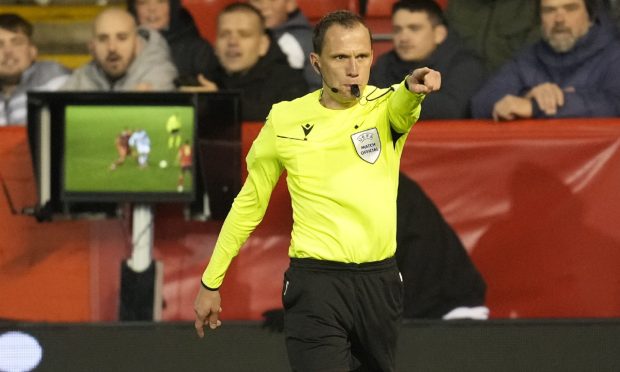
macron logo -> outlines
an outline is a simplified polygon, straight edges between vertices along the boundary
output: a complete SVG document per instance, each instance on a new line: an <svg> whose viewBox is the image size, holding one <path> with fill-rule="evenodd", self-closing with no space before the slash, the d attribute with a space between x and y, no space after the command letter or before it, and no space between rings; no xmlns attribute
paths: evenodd
<svg viewBox="0 0 620 372"><path fill-rule="evenodd" d="M302 125L302 129L304 133L304 136L307 137L313 129L314 125L307 123L309 124Z"/></svg>

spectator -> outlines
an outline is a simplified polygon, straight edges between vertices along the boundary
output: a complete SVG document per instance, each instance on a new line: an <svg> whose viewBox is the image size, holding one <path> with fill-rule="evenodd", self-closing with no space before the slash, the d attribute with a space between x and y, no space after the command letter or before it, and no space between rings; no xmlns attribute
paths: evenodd
<svg viewBox="0 0 620 372"><path fill-rule="evenodd" d="M310 63L309 55L312 51L312 27L309 21L297 6L296 0L249 0L250 4L259 9L265 18L266 26L272 33L274 38L281 49L287 56L290 67L304 70L304 76L311 90L315 90L320 88L322 84L320 77L313 69Z"/></svg>
<svg viewBox="0 0 620 372"><path fill-rule="evenodd" d="M33 27L29 22L17 14L3 12L0 16L0 90L2 94L0 105L0 126L25 124L27 119L27 99L26 95L28 90L58 90L66 80L69 74L68 70L59 64L52 62L42 62L36 61L38 50L32 42Z"/></svg>
<svg viewBox="0 0 620 372"><path fill-rule="evenodd" d="M293 69L289 66L285 56L278 46L272 43L266 32L264 20L260 12L249 4L241 3L233 3L224 8L218 17L217 34L215 49L219 64L215 70L208 71L204 77L200 76L201 90L216 91L221 89L241 91L242 115L243 120L252 121L264 121L273 104L283 100L290 100L303 95L309 90L300 70Z"/></svg>
<svg viewBox="0 0 620 372"><path fill-rule="evenodd" d="M463 39L466 46L472 49L483 58L487 72L493 73L507 61L526 46L536 41L539 36L539 32L536 1L528 0L449 0L447 4L446 15L448 23Z"/></svg>
<svg viewBox="0 0 620 372"><path fill-rule="evenodd" d="M62 89L68 90L126 91L170 90L174 89L174 80L178 73L170 58L169 49L163 37L156 31L137 27L134 19L127 11L116 8L110 8L100 13L94 21L93 32L90 48L93 60L87 64L75 70Z"/></svg>
<svg viewBox="0 0 620 372"><path fill-rule="evenodd" d="M393 4L392 15L394 49L379 57L371 73L371 84L384 87L399 83L407 73L417 68L427 66L439 71L442 75L442 90L426 98L420 119L470 118L470 99L482 83L485 75L483 64L474 53L464 48L461 42L453 32L449 32L440 6L434 0L403 0Z"/></svg>
<svg viewBox="0 0 620 372"><path fill-rule="evenodd" d="M216 60L211 44L200 36L193 19L189 13L182 5L180 0L127 0L127 8L137 21L139 26L157 30L162 34L168 43L173 61L179 73L177 81L178 85L195 85L197 81L197 75L214 67Z"/></svg>
<svg viewBox="0 0 620 372"><path fill-rule="evenodd" d="M595 16L596 10L592 0L540 0L540 7L542 39L503 67L472 99L472 108L474 116L480 118L493 118L497 120L511 120L521 118L580 117L611 117L620 115L620 43L609 22L602 22Z"/></svg>

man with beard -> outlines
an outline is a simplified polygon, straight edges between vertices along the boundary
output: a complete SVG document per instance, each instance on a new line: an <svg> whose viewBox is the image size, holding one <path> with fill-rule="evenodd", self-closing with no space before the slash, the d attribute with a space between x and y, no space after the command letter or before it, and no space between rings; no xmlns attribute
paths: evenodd
<svg viewBox="0 0 620 372"><path fill-rule="evenodd" d="M111 8L104 11L97 16L94 22L92 39L89 46L93 60L75 71L63 87L64 90L124 91L173 90L177 71L170 57L169 49L164 38L156 31L137 27L134 19L127 11L116 8Z"/></svg>
<svg viewBox="0 0 620 372"><path fill-rule="evenodd" d="M620 43L611 23L596 16L595 0L540 0L540 10L542 39L503 67L472 99L472 114L478 118L492 118L497 121L525 118L598 117L614 117L620 115Z"/></svg>
<svg viewBox="0 0 620 372"><path fill-rule="evenodd" d="M56 90L65 82L69 74L68 70L59 64L52 62L39 62L35 61L38 52L36 47L32 42L33 27L28 21L16 14L6 13L0 15L0 121L0 126L25 124L27 117L27 101L26 94L28 90Z"/></svg>

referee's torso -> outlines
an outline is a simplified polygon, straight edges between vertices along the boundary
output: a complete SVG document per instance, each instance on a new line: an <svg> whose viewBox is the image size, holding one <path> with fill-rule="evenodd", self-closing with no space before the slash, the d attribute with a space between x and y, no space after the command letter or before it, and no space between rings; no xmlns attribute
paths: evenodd
<svg viewBox="0 0 620 372"><path fill-rule="evenodd" d="M406 135L401 136L395 144L387 113L387 99L393 93L367 86L362 97L380 97L374 100L362 99L359 104L344 110L330 110L319 104L320 90L293 101L274 105L269 118L273 126L275 153L287 172L287 185L291 195L294 221L289 255L294 258L310 258L349 263L358 263L378 261L394 256L396 241L396 201L400 155Z"/></svg>

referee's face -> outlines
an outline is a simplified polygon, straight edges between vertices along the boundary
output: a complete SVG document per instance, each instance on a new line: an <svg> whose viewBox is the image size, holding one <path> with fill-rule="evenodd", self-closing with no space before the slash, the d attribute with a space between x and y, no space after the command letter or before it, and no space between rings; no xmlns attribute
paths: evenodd
<svg viewBox="0 0 620 372"><path fill-rule="evenodd" d="M323 42L323 46L320 56L312 52L311 57L314 66L322 76L323 82L323 93L321 101L325 107L336 109L344 109L352 106L357 102L357 98L352 94L351 86L357 84L362 94L368 82L373 57L369 30L361 24L349 28L336 24L327 29Z"/></svg>

